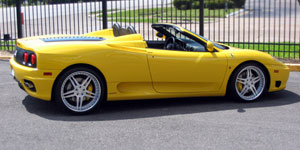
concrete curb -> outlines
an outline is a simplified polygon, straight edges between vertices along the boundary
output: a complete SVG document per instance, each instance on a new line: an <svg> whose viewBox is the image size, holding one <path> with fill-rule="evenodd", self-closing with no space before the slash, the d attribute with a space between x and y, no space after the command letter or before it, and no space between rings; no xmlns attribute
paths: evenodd
<svg viewBox="0 0 300 150"><path fill-rule="evenodd" d="M290 69L290 71L296 71L300 72L300 64L296 64L286 63L284 64L287 65ZM0 60L9 60L11 57L12 56L0 56Z"/></svg>
<svg viewBox="0 0 300 150"><path fill-rule="evenodd" d="M9 60L11 57L12 56L0 56L0 60Z"/></svg>
<svg viewBox="0 0 300 150"><path fill-rule="evenodd" d="M285 65L287 65L290 69L290 71L300 71L300 64L295 64L285 63Z"/></svg>
<svg viewBox="0 0 300 150"><path fill-rule="evenodd" d="M226 14L226 18L229 17L239 15L247 11L245 10L247 9L242 9L238 10L227 15Z"/></svg>

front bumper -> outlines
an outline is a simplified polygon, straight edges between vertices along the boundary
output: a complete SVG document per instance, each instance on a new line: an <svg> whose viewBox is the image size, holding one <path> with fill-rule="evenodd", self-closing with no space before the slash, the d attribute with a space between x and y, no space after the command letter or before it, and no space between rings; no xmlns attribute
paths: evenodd
<svg viewBox="0 0 300 150"><path fill-rule="evenodd" d="M289 73L290 69L286 65L282 64L284 65L271 65L267 66L268 70L270 74L270 83L269 92L272 92L282 90L286 87L286 83L287 83L289 77Z"/></svg>
<svg viewBox="0 0 300 150"><path fill-rule="evenodd" d="M30 96L49 101L51 100L52 90L53 85L56 78L59 72L60 71L54 70L41 70L36 68L32 68L18 64L14 59L15 58L11 58L10 61L10 65L14 72L14 77L17 82L18 82L21 89L23 88ZM25 85L25 81L31 81L34 85L36 90L35 91L31 90L26 86ZM46 76L45 77L44 72L52 72L52 76Z"/></svg>

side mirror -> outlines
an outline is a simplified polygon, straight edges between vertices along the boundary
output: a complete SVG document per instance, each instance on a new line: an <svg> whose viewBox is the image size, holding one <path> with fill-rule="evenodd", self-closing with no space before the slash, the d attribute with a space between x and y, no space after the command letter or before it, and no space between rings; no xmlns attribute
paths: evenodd
<svg viewBox="0 0 300 150"><path fill-rule="evenodd" d="M159 32L157 32L156 35L156 37L164 39L166 38L165 35Z"/></svg>
<svg viewBox="0 0 300 150"><path fill-rule="evenodd" d="M209 52L213 52L214 50L214 45L210 40L209 42L208 40L207 45L206 47Z"/></svg>

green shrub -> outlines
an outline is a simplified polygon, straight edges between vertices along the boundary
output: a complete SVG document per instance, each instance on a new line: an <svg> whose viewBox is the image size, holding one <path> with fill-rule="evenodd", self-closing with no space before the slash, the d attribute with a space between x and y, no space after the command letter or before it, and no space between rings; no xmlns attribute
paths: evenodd
<svg viewBox="0 0 300 150"><path fill-rule="evenodd" d="M245 1L247 0L232 0L234 4L234 6L238 8L242 8L245 4Z"/></svg>
<svg viewBox="0 0 300 150"><path fill-rule="evenodd" d="M70 3L76 3L80 1L80 0L45 0L47 1L43 0L26 0L26 4L31 5L35 5L39 3L46 4L55 4ZM1 3L6 6L15 6L16 4L16 0L0 0ZM95 1L93 0L81 0L81 1L86 2ZM21 4L25 2L25 0L20 0L21 2Z"/></svg>
<svg viewBox="0 0 300 150"><path fill-rule="evenodd" d="M226 8L226 1L227 3L227 8L232 8L234 7L234 3L230 0L205 0L204 3L204 7L206 8L213 9L217 9Z"/></svg>
<svg viewBox="0 0 300 150"><path fill-rule="evenodd" d="M196 1L194 0L174 0L173 3L173 4L176 8L181 10L184 9L191 9L191 8L193 1Z"/></svg>
<svg viewBox="0 0 300 150"><path fill-rule="evenodd" d="M219 9L226 8L226 2L228 8L233 8L234 6L239 7L239 8L243 6L245 2L245 0L204 0L204 8L215 9ZM173 3L173 4L176 8L181 10L186 9L199 9L200 4L200 0L174 0Z"/></svg>
<svg viewBox="0 0 300 150"><path fill-rule="evenodd" d="M2 5L9 6L15 6L16 2L15 0L1 0L0 3L1 1Z"/></svg>
<svg viewBox="0 0 300 150"><path fill-rule="evenodd" d="M199 9L200 5L200 1L194 1L192 4L191 8L194 9Z"/></svg>

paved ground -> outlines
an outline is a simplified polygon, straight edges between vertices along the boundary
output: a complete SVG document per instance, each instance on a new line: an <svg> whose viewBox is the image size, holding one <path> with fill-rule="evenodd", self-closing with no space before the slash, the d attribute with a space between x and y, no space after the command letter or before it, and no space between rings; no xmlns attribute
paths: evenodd
<svg viewBox="0 0 300 150"><path fill-rule="evenodd" d="M1 149L101 149L175 149L260 149L297 150L300 146L300 73L296 73L292 72L286 90L266 95L261 101L247 104L234 102L228 99L222 98L200 98L178 99L122 102L113 102L107 104L100 113L86 116L71 116L58 112L52 103L39 100L31 97L18 88L17 84L13 80L9 74L10 70L8 62L0 60L0 89L1 93L0 98L0 141Z"/></svg>

